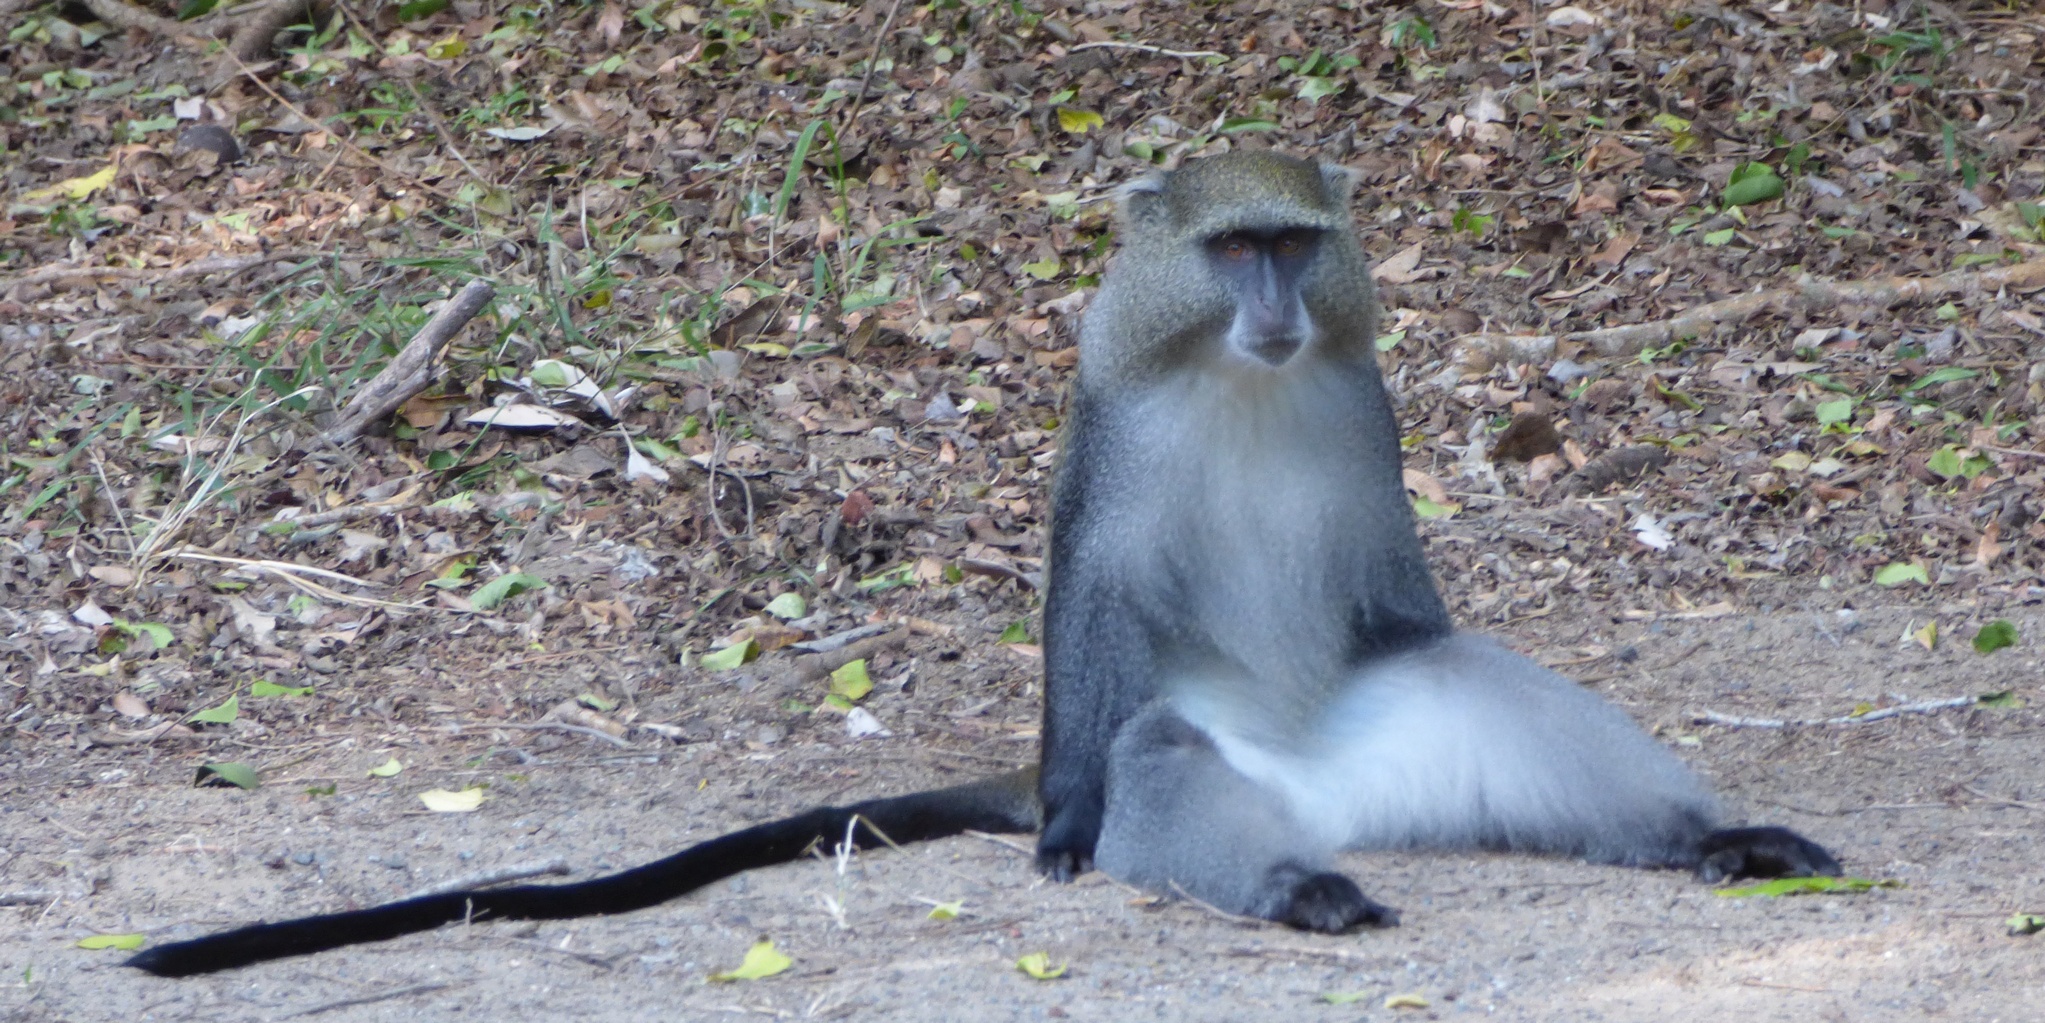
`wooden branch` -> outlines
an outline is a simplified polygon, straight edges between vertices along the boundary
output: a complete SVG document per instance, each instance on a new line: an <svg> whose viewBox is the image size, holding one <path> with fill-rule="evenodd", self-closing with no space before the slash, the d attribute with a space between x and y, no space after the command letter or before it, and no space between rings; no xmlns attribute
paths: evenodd
<svg viewBox="0 0 2045 1023"><path fill-rule="evenodd" d="M494 286L483 280L473 280L441 308L390 363L371 382L354 396L343 410L339 422L321 435L324 440L339 445L355 440L371 424L394 412L431 383L437 372L439 354L448 341L495 296Z"/></svg>
<svg viewBox="0 0 2045 1023"><path fill-rule="evenodd" d="M143 279L152 283L184 277L220 273L232 275L276 261L327 258L327 254L310 252L279 252L257 254L207 257L174 267L62 266L45 267L0 282L0 291L79 278Z"/></svg>
<svg viewBox="0 0 2045 1023"><path fill-rule="evenodd" d="M832 651L802 655L795 658L795 669L798 678L806 682L817 681L850 662L870 657L884 649L898 648L906 644L912 632L909 628L900 628L888 633L851 643Z"/></svg>
<svg viewBox="0 0 2045 1023"><path fill-rule="evenodd" d="M1843 305L1890 307L1956 297L1974 298L2006 289L2024 291L2045 287L2045 258L1984 270L1956 270L1933 278L1892 276L1857 281L1835 282L1807 276L1791 286L1755 292L1703 305L1668 319L1558 335L1470 334L1457 339L1459 362L1482 367L1499 362L1542 363L1553 361L1559 341L1584 345L1606 357L1621 357L1695 336L1721 323L1738 323L1766 311L1818 310Z"/></svg>
<svg viewBox="0 0 2045 1023"><path fill-rule="evenodd" d="M164 38L207 38L190 25L155 14L120 0L82 0L83 4L95 17L113 27L125 30L138 29Z"/></svg>
<svg viewBox="0 0 2045 1023"><path fill-rule="evenodd" d="M273 38L290 25L310 20L313 16L311 0L282 0L247 17L234 31L228 44L228 50L239 64L251 64L265 59L270 55Z"/></svg>

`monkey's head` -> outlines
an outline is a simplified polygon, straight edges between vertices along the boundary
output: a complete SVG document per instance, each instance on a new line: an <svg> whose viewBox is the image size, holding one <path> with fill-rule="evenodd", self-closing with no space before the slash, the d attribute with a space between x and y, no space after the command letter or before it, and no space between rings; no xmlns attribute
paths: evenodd
<svg viewBox="0 0 2045 1023"><path fill-rule="evenodd" d="M1082 338L1082 376L1129 380L1186 367L1260 373L1304 369L1312 360L1372 358L1377 307L1347 206L1357 178L1346 168L1265 151L1239 151L1196 161L1124 186L1118 193L1120 250L1088 315Z"/></svg>

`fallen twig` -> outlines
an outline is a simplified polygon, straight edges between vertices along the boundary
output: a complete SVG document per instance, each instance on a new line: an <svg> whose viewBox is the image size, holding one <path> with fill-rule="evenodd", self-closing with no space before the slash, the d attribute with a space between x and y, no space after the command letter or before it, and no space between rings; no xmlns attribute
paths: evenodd
<svg viewBox="0 0 2045 1023"><path fill-rule="evenodd" d="M342 411L340 421L321 435L325 441L339 445L355 440L371 423L381 420L428 386L436 374L438 354L453 336L495 296L494 286L483 280L473 280L437 311L406 346L369 384L354 396Z"/></svg>
<svg viewBox="0 0 2045 1023"><path fill-rule="evenodd" d="M853 661L867 658L884 649L898 648L906 643L912 630L900 628L886 634L855 642L830 652L801 655L794 660L798 677L804 681L814 681Z"/></svg>
<svg viewBox="0 0 2045 1023"><path fill-rule="evenodd" d="M219 273L233 275L273 262L303 259L326 258L320 253L279 251L271 253L209 257L172 267L64 266L46 267L0 282L0 291L78 278L144 279L154 283L185 277Z"/></svg>
<svg viewBox="0 0 2045 1023"><path fill-rule="evenodd" d="M1819 719L1772 719L1723 714L1715 711L1694 712L1692 717L1695 722L1716 724L1727 727L1768 728L1785 728L1860 724L1908 714L1930 713L1942 710L1971 706L1979 702L1978 697L1958 697L1882 708L1862 714Z"/></svg>
<svg viewBox="0 0 2045 1023"><path fill-rule="evenodd" d="M2045 287L2045 259L2036 259L1986 270L1958 270L1934 277L1891 276L1866 280L1837 282L1806 276L1791 286L1754 292L1703 305L1668 319L1557 335L1469 334L1456 340L1460 358L1467 364L1486 362L1544 363L1554 359L1559 341L1584 345L1607 357L1624 356L1700 334L1719 323L1737 323L1766 311L1821 310L1843 305L1887 307L1954 297L1972 297L2004 289L2027 290Z"/></svg>
<svg viewBox="0 0 2045 1023"><path fill-rule="evenodd" d="M1148 44L1116 41L1095 41L1075 45L1069 48L1068 52L1099 48L1125 49L1178 58L1228 57L1224 53L1203 50L1191 51L1172 50Z"/></svg>
<svg viewBox="0 0 2045 1023"><path fill-rule="evenodd" d="M447 982L429 982L367 995L358 996L325 1003L284 1015L277 1019L288 1019L314 1015L337 1009L362 1005L437 991L452 986Z"/></svg>
<svg viewBox="0 0 2045 1023"><path fill-rule="evenodd" d="M554 859L545 861L524 863L479 872L448 880L416 890L404 896L405 900L454 892L474 890L508 882L546 875L565 875L571 872L566 859Z"/></svg>
<svg viewBox="0 0 2045 1023"><path fill-rule="evenodd" d="M600 740L621 748L632 749L631 744L626 740L594 728L557 721L540 721L527 723L495 722L457 722L446 726L455 729L486 729L497 728L519 730L551 730L583 735Z"/></svg>

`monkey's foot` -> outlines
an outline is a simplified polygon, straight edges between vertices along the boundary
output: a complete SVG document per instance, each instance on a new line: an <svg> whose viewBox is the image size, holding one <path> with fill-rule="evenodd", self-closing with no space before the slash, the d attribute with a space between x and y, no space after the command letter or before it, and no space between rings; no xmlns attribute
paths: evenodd
<svg viewBox="0 0 2045 1023"><path fill-rule="evenodd" d="M1059 811L1049 813L1037 844L1035 862L1039 872L1054 881L1067 883L1093 869L1095 849L1100 837L1102 825L1102 810L1085 801L1075 801Z"/></svg>
<svg viewBox="0 0 2045 1023"><path fill-rule="evenodd" d="M1717 830L1704 837L1700 849L1702 857L1696 868L1697 877L1711 884L1727 878L1834 876L1842 875L1842 866L1826 849L1785 828L1767 826Z"/></svg>
<svg viewBox="0 0 2045 1023"><path fill-rule="evenodd" d="M1341 933L1360 927L1390 927L1399 924L1398 911L1369 899L1352 880L1342 874L1325 871L1311 871L1296 865L1286 864L1273 868L1266 882L1269 895L1258 908L1256 915L1301 929L1326 933Z"/></svg>

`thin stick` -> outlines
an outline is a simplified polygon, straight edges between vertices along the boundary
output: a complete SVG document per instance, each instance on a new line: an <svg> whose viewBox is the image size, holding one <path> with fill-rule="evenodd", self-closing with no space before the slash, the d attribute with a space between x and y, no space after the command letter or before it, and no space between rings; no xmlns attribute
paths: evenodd
<svg viewBox="0 0 2045 1023"><path fill-rule="evenodd" d="M902 0L894 0L875 38L874 46L869 54L868 65L862 77L859 92L845 122L847 131L856 130L856 118L863 108L869 84L882 49L886 43L889 31L901 5Z"/></svg>
<svg viewBox="0 0 2045 1023"><path fill-rule="evenodd" d="M0 290L4 290L83 277L104 277L122 279L144 279L156 283L183 277L216 273L235 274L276 261L328 258L325 254L308 252L289 252L279 251L263 254L208 257L174 267L58 266L46 267L0 282Z"/></svg>
<svg viewBox="0 0 2045 1023"><path fill-rule="evenodd" d="M1228 57L1224 53L1203 50L1187 51L1172 50L1148 44L1114 41L1094 41L1080 44L1070 47L1067 52L1076 52L1081 50L1102 48L1125 49L1178 58Z"/></svg>
<svg viewBox="0 0 2045 1023"><path fill-rule="evenodd" d="M402 897L410 899L483 888L511 881L546 875L566 875L572 871L564 858L545 861L525 863L470 874L416 890Z"/></svg>
<svg viewBox="0 0 2045 1023"><path fill-rule="evenodd" d="M349 998L318 1005L277 1018L288 1019L319 1014L336 1009L368 1004L441 990L453 986L447 982L431 982L394 989L379 993Z"/></svg>
<svg viewBox="0 0 2045 1023"><path fill-rule="evenodd" d="M1860 724L1908 714L1919 714L1975 705L1980 701L1977 697L1957 697L1877 709L1864 714L1818 719L1771 719L1730 715L1712 711L1692 712L1693 721L1737 728L1787 728Z"/></svg>
<svg viewBox="0 0 2045 1023"><path fill-rule="evenodd" d="M1540 364L1554 359L1559 341L1585 345L1608 357L1624 356L1700 334L1719 323L1737 323L1768 310L1786 311L1824 309L1845 305L1890 307L1951 297L1971 297L2003 290L2027 290L2045 287L2045 258L1983 271L1958 270L1934 277L1891 276L1857 281L1836 282L1806 276L1792 286L1754 292L1702 305L1669 319L1557 335L1471 334L1457 339L1460 358Z"/></svg>
<svg viewBox="0 0 2045 1023"><path fill-rule="evenodd" d="M552 730L584 735L604 741L621 748L632 749L631 744L625 740L597 729L555 721L544 721L528 723L491 722L457 722L447 726L457 729L475 728L480 729L499 728L519 730Z"/></svg>

